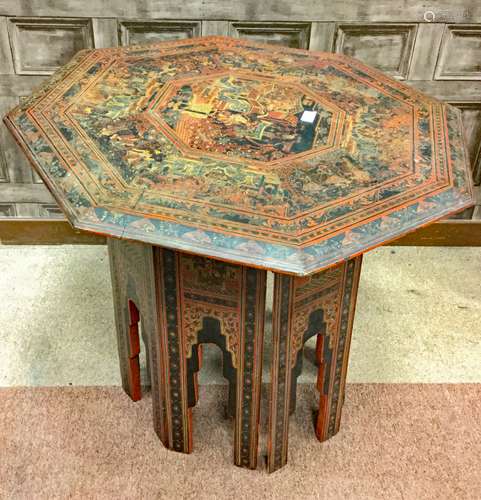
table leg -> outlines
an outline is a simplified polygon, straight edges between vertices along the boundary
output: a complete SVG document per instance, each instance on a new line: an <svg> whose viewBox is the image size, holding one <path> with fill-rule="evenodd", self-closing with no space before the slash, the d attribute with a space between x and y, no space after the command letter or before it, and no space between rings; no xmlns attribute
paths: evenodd
<svg viewBox="0 0 481 500"><path fill-rule="evenodd" d="M273 357L271 371L271 386L268 440L268 471L272 472L282 467L287 461L289 414L295 407L295 397L296 379L300 372L302 351L305 342L311 337L317 335L316 357L319 364L317 386L320 392L319 410L316 425L316 436L322 441L334 435L339 429L347 368L350 342L362 257L357 257L347 262L305 278L275 274L273 312Z"/></svg>
<svg viewBox="0 0 481 500"><path fill-rule="evenodd" d="M234 461L238 465L255 469L257 460L258 430L260 399L263 329L265 302L265 272L212 260L155 248L154 258L159 289L158 296L159 308L176 317L175 330L179 339L178 351L183 353L183 360L177 360L183 367L182 372L192 377L198 368L197 352L200 344L208 342L217 344L224 352L224 375L230 382L230 400L235 395ZM159 328L161 342L163 331L174 331L173 324L165 328ZM170 288L162 294L162 286L170 279ZM176 296L176 304L169 304L168 297ZM186 425L191 435L190 420L186 420ZM189 406L188 393L184 405ZM191 395L191 403L196 399ZM186 378L184 385L189 386Z"/></svg>
<svg viewBox="0 0 481 500"><path fill-rule="evenodd" d="M111 276L119 358L122 385L126 393L135 401L141 399L141 387L139 357L140 352L139 325L140 316L139 307L145 310L148 305L142 292L144 288L143 277L147 274L141 271L149 261L149 253L150 247L137 243L126 245L117 240L108 238L108 244ZM142 324L142 337L145 345L148 347L147 330ZM148 369L149 367L149 354L148 349L146 354Z"/></svg>
<svg viewBox="0 0 481 500"><path fill-rule="evenodd" d="M237 465L255 469L257 462L258 432L262 362L262 346L264 325L266 272L220 262L147 245L113 240L109 243L116 310L121 371L127 392L132 395L131 380L135 380L135 365L132 371L132 360L138 352L131 340L136 331L135 317L130 321L123 304L135 304L139 308L141 320L148 338L154 412L154 428L165 446L170 449L188 453L192 451L192 408L198 400L197 376L201 359L201 343L216 343L223 351L223 371L230 385L228 413L235 413L234 460Z"/></svg>
<svg viewBox="0 0 481 500"><path fill-rule="evenodd" d="M237 367L235 433L234 446L234 461L236 465L255 469L257 465L258 431L259 426L262 368L263 335L264 331L266 280L266 272L244 267L243 271L240 318L238 367Z"/></svg>

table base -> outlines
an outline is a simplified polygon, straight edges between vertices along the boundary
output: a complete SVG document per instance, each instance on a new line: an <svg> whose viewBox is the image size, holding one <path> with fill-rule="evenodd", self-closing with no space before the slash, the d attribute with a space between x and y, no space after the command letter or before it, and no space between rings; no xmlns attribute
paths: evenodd
<svg viewBox="0 0 481 500"><path fill-rule="evenodd" d="M266 285L266 271L195 256L154 246L108 238L108 242L113 289L120 366L123 388L134 401L141 398L139 355L140 351L139 324L140 320L152 390L154 428L163 444L170 450L188 453L192 451L192 408L198 400L197 373L201 366L203 343L215 343L223 351L223 374L230 384L227 415L235 418L234 443L234 464L253 469L257 467L258 443ZM315 433L321 442L338 432L343 399L351 332L361 265L361 256L309 277L301 278L275 273L273 312L273 357L271 369L272 380L270 398L267 465L271 473L287 463L287 451L289 414L295 410L296 382L302 368L302 348L308 339L317 334L316 356L319 367L317 386L321 395Z"/></svg>

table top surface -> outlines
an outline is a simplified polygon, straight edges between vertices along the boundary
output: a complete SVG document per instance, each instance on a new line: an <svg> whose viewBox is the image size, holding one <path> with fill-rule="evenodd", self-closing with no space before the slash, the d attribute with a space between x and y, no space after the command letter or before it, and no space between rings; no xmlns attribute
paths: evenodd
<svg viewBox="0 0 481 500"><path fill-rule="evenodd" d="M205 37L141 46L81 51L34 93L6 116L5 121L75 228L140 241L281 272L303 275L320 270L473 204L472 187L459 110L442 103L344 55L290 49L224 37Z"/></svg>

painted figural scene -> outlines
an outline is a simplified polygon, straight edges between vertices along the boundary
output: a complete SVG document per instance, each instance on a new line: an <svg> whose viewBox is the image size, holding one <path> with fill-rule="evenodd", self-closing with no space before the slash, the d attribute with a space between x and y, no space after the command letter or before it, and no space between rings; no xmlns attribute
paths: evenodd
<svg viewBox="0 0 481 500"><path fill-rule="evenodd" d="M324 108L310 96L300 95L297 89L286 86L281 86L270 80L243 79L229 75L212 80L182 85L159 111L160 115L182 141L191 148L218 153L230 157L241 157L258 161L270 161L306 151L326 143L331 127L332 112Z"/></svg>
<svg viewBox="0 0 481 500"><path fill-rule="evenodd" d="M472 204L472 187L459 110L417 91L345 55L280 48L226 37L206 37L142 46L81 51L33 95L7 115L6 122L72 222L78 228L147 242L282 272L305 275L341 261Z"/></svg>

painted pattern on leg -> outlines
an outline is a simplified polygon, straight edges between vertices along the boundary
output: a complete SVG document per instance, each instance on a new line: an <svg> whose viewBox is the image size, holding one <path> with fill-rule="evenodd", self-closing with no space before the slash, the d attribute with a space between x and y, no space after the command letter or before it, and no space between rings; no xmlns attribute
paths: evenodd
<svg viewBox="0 0 481 500"><path fill-rule="evenodd" d="M187 370L184 332L182 330L182 316L179 281L179 254L170 250L155 248L154 251L156 268L157 306L159 327L161 362L163 374L163 388L167 407L166 430L167 439L164 443L168 448L178 452L190 453L192 449L192 411L188 404Z"/></svg>
<svg viewBox="0 0 481 500"><path fill-rule="evenodd" d="M234 448L234 461L236 465L254 469L257 465L258 434L260 411L260 400L262 369L262 357L265 305L266 272L249 268L243 268L241 327L239 331L240 356L237 371L237 393Z"/></svg>
<svg viewBox="0 0 481 500"><path fill-rule="evenodd" d="M324 348L322 358L330 360L328 364L321 363L319 368L318 385L320 392L320 403L316 426L316 436L321 441L327 440L339 431L341 415L345 392L345 385L348 365L350 344L362 261L362 257L358 257L347 262L345 269L342 290L339 319L337 330L330 340L328 349ZM326 350L330 351L327 357Z"/></svg>
<svg viewBox="0 0 481 500"><path fill-rule="evenodd" d="M267 464L269 472L273 472L286 464L287 460L289 416L292 365L290 361L292 356L292 345L290 333L290 328L292 317L292 308L294 285L294 277L276 274L274 282L274 294L272 328L272 338L273 350L271 372L271 384L268 441L268 449Z"/></svg>
<svg viewBox="0 0 481 500"><path fill-rule="evenodd" d="M274 287L272 384L270 406L268 458L268 468L271 472L283 466L287 461L289 410L293 411L295 407L296 380L302 369L302 350L306 340L317 335L316 360L319 365L317 385L320 395L319 410L316 425L316 434L319 439L326 439L338 431L340 419L340 409L343 400L351 331L361 265L361 256L347 262L305 278L276 275Z"/></svg>

